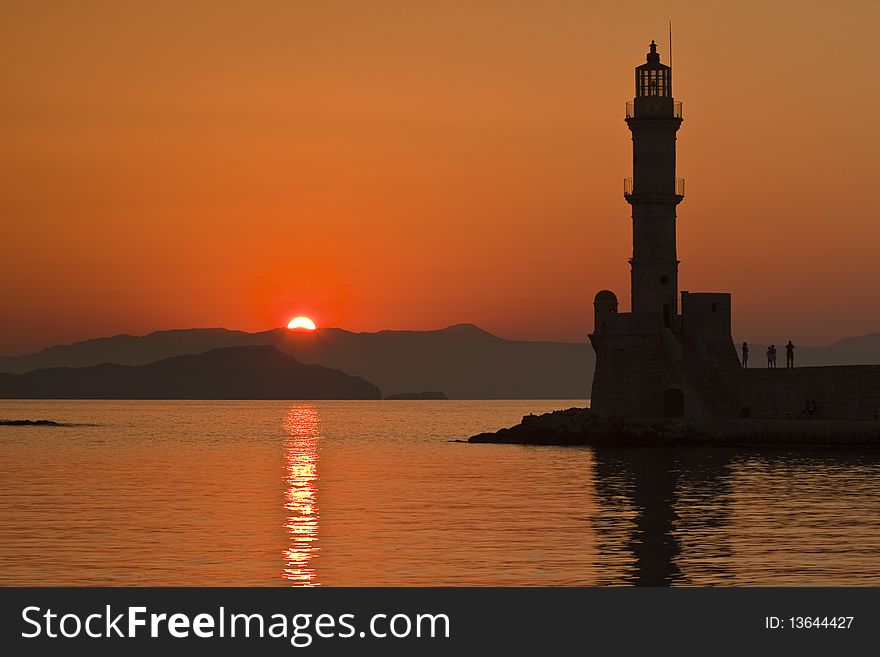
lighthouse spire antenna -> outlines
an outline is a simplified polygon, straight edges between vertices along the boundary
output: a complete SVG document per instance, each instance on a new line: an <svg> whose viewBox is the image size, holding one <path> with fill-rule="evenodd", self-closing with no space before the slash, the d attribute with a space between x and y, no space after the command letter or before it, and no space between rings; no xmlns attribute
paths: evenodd
<svg viewBox="0 0 880 657"><path fill-rule="evenodd" d="M669 22L669 63L670 69L672 66L672 34L671 19Z"/></svg>

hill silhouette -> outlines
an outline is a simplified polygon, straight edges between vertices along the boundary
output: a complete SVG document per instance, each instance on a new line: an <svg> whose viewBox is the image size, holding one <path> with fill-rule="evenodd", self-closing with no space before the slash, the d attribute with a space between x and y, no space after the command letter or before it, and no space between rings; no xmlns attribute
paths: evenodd
<svg viewBox="0 0 880 657"><path fill-rule="evenodd" d="M51 367L83 367L106 363L140 365L175 356L201 353L219 347L273 345L304 363L325 365L376 383L386 395L436 389L453 398L587 398L594 369L594 354L588 343L514 341L500 338L468 323L431 331L408 331L391 330L372 333L356 333L336 328L319 329L310 333L276 329L253 333L216 328L159 331L143 336L119 335L48 348L30 355L0 357L0 372L20 373ZM848 338L824 347L797 346L796 365L880 364L880 333L863 336ZM752 367L760 367L765 346L752 343Z"/></svg>
<svg viewBox="0 0 880 657"><path fill-rule="evenodd" d="M468 323L432 331L382 331L374 333L356 333L336 328L319 329L313 332L299 332L277 329L256 333L218 329L192 329L161 331L142 336L121 335L52 347L33 354L0 358L0 371L19 373L50 367L84 367L106 362L130 365L139 365L174 356L202 352L212 348L247 345L273 345L302 362L335 368L375 383L387 394L427 390L441 390L450 398L587 398L594 362L592 348L586 343L536 342L502 339Z"/></svg>
<svg viewBox="0 0 880 657"><path fill-rule="evenodd" d="M425 390L443 391L449 398L588 398L594 360L589 344L515 341L502 339L472 325L462 324L435 331L382 331L375 333L353 333L338 329L326 329L310 333L283 332L278 347L305 362L320 363L362 376L377 383L387 395Z"/></svg>
<svg viewBox="0 0 880 657"><path fill-rule="evenodd" d="M268 334L273 332L253 333L217 328L193 328L193 329L157 331L143 336L123 334L86 340L67 345L52 346L37 352L23 355L0 357L0 372L17 374L39 369L59 367L84 367L105 363L132 365L142 365L174 356L200 353L213 349L237 346L274 344L275 340Z"/></svg>
<svg viewBox="0 0 880 657"><path fill-rule="evenodd" d="M382 399L379 388L359 377L349 376L343 372L318 365L307 365L271 346L244 346L210 350L201 354L176 356L148 364L135 366L106 363L85 367L74 368L66 367L42 369L22 374L0 374L0 398L129 399Z"/></svg>

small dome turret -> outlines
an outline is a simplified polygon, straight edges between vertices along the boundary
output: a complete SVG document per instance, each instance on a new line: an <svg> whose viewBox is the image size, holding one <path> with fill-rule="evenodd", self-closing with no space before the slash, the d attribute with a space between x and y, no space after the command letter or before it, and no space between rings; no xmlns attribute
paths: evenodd
<svg viewBox="0 0 880 657"><path fill-rule="evenodd" d="M595 296L594 305L613 306L616 311L618 304L618 300L614 292L607 290L600 290Z"/></svg>
<svg viewBox="0 0 880 657"><path fill-rule="evenodd" d="M618 300L615 294L609 290L602 290L596 294L594 301L594 332L597 334L604 333L608 330L608 326L611 316L616 315L618 311Z"/></svg>

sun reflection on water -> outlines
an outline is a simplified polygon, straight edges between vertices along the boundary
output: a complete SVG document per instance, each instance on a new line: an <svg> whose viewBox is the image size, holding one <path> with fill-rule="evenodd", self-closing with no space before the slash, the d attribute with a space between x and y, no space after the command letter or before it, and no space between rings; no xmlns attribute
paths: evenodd
<svg viewBox="0 0 880 657"><path fill-rule="evenodd" d="M319 586L312 562L319 549L317 545L319 517L316 500L317 486L317 448L319 439L318 416L314 405L298 404L291 407L284 417L285 438L284 442L285 464L285 508L288 514L285 526L290 538L290 544L284 553L285 567L281 576L295 586Z"/></svg>

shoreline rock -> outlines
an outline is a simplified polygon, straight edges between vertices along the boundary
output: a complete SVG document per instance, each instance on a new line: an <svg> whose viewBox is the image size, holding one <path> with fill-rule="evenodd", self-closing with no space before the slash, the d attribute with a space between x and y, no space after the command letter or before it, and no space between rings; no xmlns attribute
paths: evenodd
<svg viewBox="0 0 880 657"><path fill-rule="evenodd" d="M31 420L27 419L23 420L18 420L0 419L0 426L66 426L62 423L45 419L35 420Z"/></svg>
<svg viewBox="0 0 880 657"><path fill-rule="evenodd" d="M595 415L585 408L572 408L539 415L524 415L520 424L493 432L486 432L470 437L467 443L486 443L561 446L683 446L698 445L721 446L815 446L844 445L880 447L880 422L859 420L719 419L677 418L603 418Z"/></svg>

